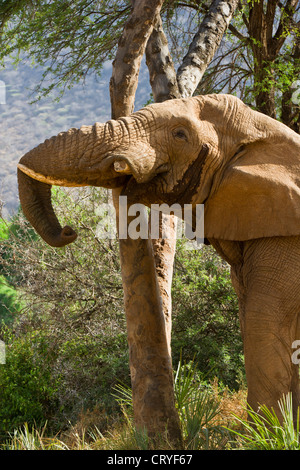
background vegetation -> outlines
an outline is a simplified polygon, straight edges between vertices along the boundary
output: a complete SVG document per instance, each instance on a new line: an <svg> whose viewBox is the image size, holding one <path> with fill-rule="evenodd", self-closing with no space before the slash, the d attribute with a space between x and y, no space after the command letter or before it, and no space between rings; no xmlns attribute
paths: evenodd
<svg viewBox="0 0 300 470"><path fill-rule="evenodd" d="M55 190L54 199L60 220L77 227L79 239L71 246L58 250L47 246L38 238L19 212L16 188L15 164L21 154L51 135L70 127L109 119L108 83L117 42L130 11L130 1L88 1L0 0L1 79L7 84L7 104L1 106L0 176L3 181L2 197L8 210L17 212L11 220L0 219L0 338L6 344L6 365L0 365L0 441L5 443L8 432L13 433L13 448L45 448L45 421L50 435L59 431L66 437L71 427L79 437L76 445L83 447L82 429L97 425L98 446L126 445L110 442L106 429L116 441L120 417L130 423L128 351L117 240L101 239L99 221L104 214L107 194L96 189L69 191ZM230 409L243 413L244 369L238 319L237 300L231 285L228 266L208 247L195 251L188 251L183 242L178 242L173 281L173 363L175 371L179 362L183 367L177 377L176 398L182 417L187 448L207 446L207 436L213 436L213 446L227 447L218 428L216 398L226 419ZM300 59L300 35L299 2L292 0L241 0L218 51L198 87L197 93L227 92L235 94L256 109L277 118L299 133L300 119L299 95ZM162 18L174 62L179 63L212 2L202 2L169 0L164 2ZM281 433L281 441L273 445L275 437L270 435L264 421L258 421L259 429L268 442L259 446L266 449L271 441L273 448L299 448L299 434ZM136 105L137 109L149 100L148 75L142 67ZM143 436L135 436L130 445L140 448L148 445ZM28 88L35 93L30 98L40 101L28 106ZM116 398L115 387L122 383L122 398ZM66 444L51 441L53 446L68 448ZM203 418L203 410L211 418L212 424ZM248 444L255 447L255 442L249 438ZM275 418L266 412L273 424Z"/></svg>
<svg viewBox="0 0 300 470"><path fill-rule="evenodd" d="M68 428L86 415L92 415L101 432L120 413L120 406L113 396L113 388L119 384L130 386L126 330L117 239L104 239L99 213L105 216L108 195L95 188L76 191L56 190L54 196L56 209L62 221L71 224L78 229L79 237L73 245L60 250L49 247L37 237L19 212L10 223L2 221L2 233L0 274L7 279L1 292L1 338L6 344L6 366L0 366L0 429L2 436L25 423L42 425L47 421L48 427L56 431ZM197 363L204 383L209 384L216 376L220 386L236 390L243 384L242 346L239 331L236 298L231 285L228 266L209 248L188 251L183 241L179 241L174 274L173 360L175 369L180 360ZM5 295L8 288L12 297Z"/></svg>

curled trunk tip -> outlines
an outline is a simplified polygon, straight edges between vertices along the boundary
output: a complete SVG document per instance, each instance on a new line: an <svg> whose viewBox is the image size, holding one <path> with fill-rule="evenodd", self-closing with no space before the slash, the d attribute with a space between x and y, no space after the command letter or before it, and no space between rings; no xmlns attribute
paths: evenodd
<svg viewBox="0 0 300 470"><path fill-rule="evenodd" d="M48 242L51 245L57 247L62 247L75 241L77 237L77 233L69 226L64 226L66 227L62 228L61 232L57 234L57 236L52 238L52 241Z"/></svg>
<svg viewBox="0 0 300 470"><path fill-rule="evenodd" d="M18 169L18 176L19 196L22 209L25 216L37 232L43 239L47 243L51 246L56 247L62 247L75 241L77 237L77 233L69 226L62 228L54 212L51 202L51 185L39 181L32 178Z"/></svg>

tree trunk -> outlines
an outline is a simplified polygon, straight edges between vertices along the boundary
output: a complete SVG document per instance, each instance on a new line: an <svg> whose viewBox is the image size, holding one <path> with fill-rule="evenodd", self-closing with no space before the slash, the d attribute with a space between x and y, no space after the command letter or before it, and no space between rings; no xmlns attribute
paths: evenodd
<svg viewBox="0 0 300 470"><path fill-rule="evenodd" d="M139 429L146 429L149 436L154 438L167 432L169 440L178 444L181 440L181 434L179 421L175 406L175 402L173 382L173 371L170 350L170 328L167 336L162 297L156 271L155 258L158 262L159 255L154 256L151 240L139 240L123 239L119 241L127 327L135 425ZM112 117L116 118L129 114L133 111L134 99L141 60L145 50L147 42L152 32L155 19L159 13L162 1L150 2L142 0L136 2L131 16L124 29L113 66L113 71L110 85L112 109ZM113 193L115 207L118 214L118 197L119 193L116 189ZM131 219L128 215L128 225Z"/></svg>
<svg viewBox="0 0 300 470"><path fill-rule="evenodd" d="M163 0L155 0L151 3L144 0L134 1L134 6L130 17L126 24L122 35L119 41L115 59L113 63L112 77L110 83L111 110L112 118L115 119L119 117L129 115L133 112L135 95L138 82L138 77L142 58L144 54L147 42L152 32L155 19L161 8Z"/></svg>
<svg viewBox="0 0 300 470"><path fill-rule="evenodd" d="M167 330L160 289L163 283L158 281L159 277L156 273L156 267L152 244L150 240L136 239L119 239L127 328L134 414L134 418L137 429L146 430L149 437L155 439L161 436L167 436L168 440L177 445L181 443L181 436L180 425L175 405L173 382L173 372L170 347L170 329ZM118 191L114 189L115 207L118 212ZM163 281L170 282L170 277L163 276ZM127 214L128 225L133 218ZM144 217L148 216L145 210ZM159 250L156 255L159 259Z"/></svg>
<svg viewBox="0 0 300 470"><path fill-rule="evenodd" d="M282 122L289 127L299 134L300 134L300 93L300 36L297 36L295 46L292 55L295 71L295 77L299 77L299 79L295 81L295 87L290 87L284 92L282 97L281 118Z"/></svg>
<svg viewBox="0 0 300 470"><path fill-rule="evenodd" d="M270 50L270 42L269 27L265 11L264 10L264 3L262 0L252 4L249 11L249 35L251 39L251 47L253 52L254 64L254 88L256 99L256 106L259 111L274 118L276 117L275 94L275 84L273 81L273 74L272 70L274 57ZM274 9L272 11L268 10L269 21L273 22Z"/></svg>
<svg viewBox="0 0 300 470"><path fill-rule="evenodd" d="M137 428L146 428L149 436L158 436L168 431L168 439L176 443L181 443L180 423L176 411L173 384L173 373L171 357L171 285L176 242L176 217L161 215L161 229L168 226L170 238L166 240L159 239L152 242L148 240L120 240L120 250L129 346L133 399L134 415ZM113 71L110 85L112 108L112 116L116 118L132 112L139 68L146 47L146 59L149 70L151 84L155 101L159 103L168 99L192 96L205 70L216 50L238 4L238 0L214 1L199 30L180 69L176 75L169 51L160 16L161 1L151 2L136 0L132 14L124 30L113 66ZM114 189L113 194L116 210L118 214L118 191Z"/></svg>

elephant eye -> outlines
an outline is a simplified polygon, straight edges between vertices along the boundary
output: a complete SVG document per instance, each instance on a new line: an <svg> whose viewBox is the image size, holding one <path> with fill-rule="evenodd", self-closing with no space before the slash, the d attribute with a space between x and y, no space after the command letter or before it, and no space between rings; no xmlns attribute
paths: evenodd
<svg viewBox="0 0 300 470"><path fill-rule="evenodd" d="M173 131L173 135L175 139L188 141L188 137L187 132L183 129L175 129L177 130Z"/></svg>

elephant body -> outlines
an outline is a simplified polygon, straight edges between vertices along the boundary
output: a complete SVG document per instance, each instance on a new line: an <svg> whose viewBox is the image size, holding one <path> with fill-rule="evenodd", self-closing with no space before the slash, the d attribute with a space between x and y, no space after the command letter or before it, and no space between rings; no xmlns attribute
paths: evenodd
<svg viewBox="0 0 300 470"><path fill-rule="evenodd" d="M300 404L299 364L292 361L294 341L300 340L300 236L284 237L260 238L243 242L230 242L211 239L211 243L223 259L230 263L232 282L238 297L241 332L244 346L245 365L248 390L248 404L256 411L260 403L275 409L280 418L278 402L284 394L292 393L294 416L296 421L297 408Z"/></svg>
<svg viewBox="0 0 300 470"><path fill-rule="evenodd" d="M205 237L231 266L232 281L239 299L240 320L244 346L249 405L256 410L263 403L278 410L278 400L285 394L291 391L296 408L300 403L298 365L292 362L293 343L300 338L300 136L281 123L249 108L236 98L229 95L208 95L151 105L129 117L60 134L29 152L21 159L18 172L20 200L25 214L41 236L51 245L62 246L76 239L76 233L68 227L61 229L52 208L49 193L52 184L73 185L93 185L118 188L132 201L150 205L154 203L204 204L205 210L204 223Z"/></svg>

